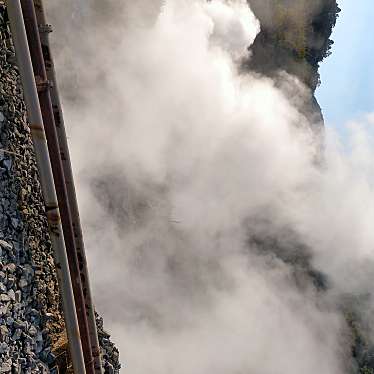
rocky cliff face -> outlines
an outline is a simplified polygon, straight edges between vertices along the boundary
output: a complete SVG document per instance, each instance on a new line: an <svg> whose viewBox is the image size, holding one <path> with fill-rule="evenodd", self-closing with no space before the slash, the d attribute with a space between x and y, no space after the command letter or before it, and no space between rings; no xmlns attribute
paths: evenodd
<svg viewBox="0 0 374 374"><path fill-rule="evenodd" d="M305 102L303 110L312 125L318 128L324 124L320 108L314 96L314 92L320 81L318 70L319 66L323 59L329 55L333 42L330 37L340 11L336 0L316 0L312 1L304 0L247 0L261 24L261 31L256 39L254 44L251 48L253 54L249 60L244 63L245 69L249 69L276 79L280 72L285 72L298 78L311 89L311 93Z"/></svg>
<svg viewBox="0 0 374 374"><path fill-rule="evenodd" d="M320 78L318 70L321 62L330 55L333 42L330 38L340 10L336 0L248 0L249 4L261 23L261 31L251 49L253 54L243 65L243 69L252 71L273 78L276 83L283 80L282 71L295 76L310 89L310 93L305 102L302 109L310 121L311 125L319 127L323 126L323 119L319 105L314 95L316 89L320 82ZM341 302L341 311L352 331L352 365L351 372L355 374L374 374L374 346L368 332L372 329L366 315L368 307L365 296L358 296L348 295ZM261 233L251 232L252 241L251 245L258 248L262 252L274 254L284 262L292 264L295 277L307 279L319 290L323 292L329 289L328 280L320 273L311 267L308 250L295 236L293 242L283 242L281 238L274 236L264 237ZM293 236L292 232L285 236Z"/></svg>
<svg viewBox="0 0 374 374"><path fill-rule="evenodd" d="M254 54L246 66L263 74L274 76L280 69L296 76L314 91L319 83L319 75L318 70L320 62L329 55L333 42L330 38L332 30L336 23L337 17L340 10L335 0L320 0L314 1L300 0L296 1L288 0L248 0L251 7L261 23L261 31L252 48Z"/></svg>

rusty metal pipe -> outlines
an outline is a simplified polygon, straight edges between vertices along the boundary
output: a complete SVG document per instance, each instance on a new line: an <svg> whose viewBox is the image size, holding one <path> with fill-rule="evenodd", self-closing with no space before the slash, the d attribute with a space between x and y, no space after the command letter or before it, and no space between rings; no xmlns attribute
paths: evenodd
<svg viewBox="0 0 374 374"><path fill-rule="evenodd" d="M27 109L31 132L46 211L49 225L49 231L55 258L56 268L62 300L65 321L74 372L78 374L85 374L85 368L75 304L66 251L58 203L50 160L48 150L41 111L35 82L30 53L24 22L20 0L10 0L7 4L7 9L10 22L13 43L15 48L16 55L23 88L25 102Z"/></svg>
<svg viewBox="0 0 374 374"><path fill-rule="evenodd" d="M34 0L34 6L40 33L40 38L48 79L51 83L50 92L54 113L56 127L59 143L69 201L72 217L72 221L75 237L75 242L79 263L81 280L85 299L86 308L90 337L92 352L94 358L95 374L102 374L103 372L101 361L94 305L90 287L89 275L86 256L78 205L74 183L73 175L63 113L59 93L54 64L49 42L49 35L52 30L46 20L46 16L42 0Z"/></svg>
<svg viewBox="0 0 374 374"><path fill-rule="evenodd" d="M94 361L91 349L90 334L87 319L86 307L79 267L78 256L75 243L75 238L71 216L69 201L59 143L56 128L50 93L50 82L48 81L39 33L33 0L21 0L23 14L33 67L38 90L39 100L42 113L47 141L55 184L59 204L61 213L61 219L73 288L83 352L87 374L95 374Z"/></svg>

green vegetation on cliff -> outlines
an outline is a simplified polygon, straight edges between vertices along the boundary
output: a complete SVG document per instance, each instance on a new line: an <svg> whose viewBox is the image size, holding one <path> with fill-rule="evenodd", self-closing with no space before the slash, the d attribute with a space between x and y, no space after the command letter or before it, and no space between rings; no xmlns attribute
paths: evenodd
<svg viewBox="0 0 374 374"><path fill-rule="evenodd" d="M330 54L333 42L330 37L340 11L336 0L324 0L312 2L305 0L294 1L288 0L249 0L249 4L260 21L261 25L261 31L252 47L253 56L247 63L248 67L266 75L273 75L282 70L297 76L313 90L317 87L319 80L318 68L321 61Z"/></svg>

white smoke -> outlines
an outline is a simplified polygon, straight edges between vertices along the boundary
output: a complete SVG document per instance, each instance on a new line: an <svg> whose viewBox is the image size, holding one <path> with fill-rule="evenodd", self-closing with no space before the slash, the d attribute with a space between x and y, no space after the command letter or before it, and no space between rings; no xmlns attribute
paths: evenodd
<svg viewBox="0 0 374 374"><path fill-rule="evenodd" d="M353 129L353 143L348 150L334 140L327 144L323 160L318 163L319 143L297 104L307 92L294 78L284 75L282 89L269 79L253 74L238 74L238 63L259 32L259 25L245 1L166 0L158 12L150 12L144 1L116 8L114 24L94 25L91 1L80 2L84 40L71 38L58 58L60 75L68 81L78 76L77 87L65 86L67 124L71 124L71 142L79 189L79 196L97 306L120 349L122 360L132 374L209 374L281 373L298 374L340 374L348 372L350 364L350 337L339 306L343 293L370 294L374 237L372 226L374 211L372 141L365 138L370 119ZM275 238L309 260L309 265L303 267L276 256L276 247L266 251L254 240L258 235L264 240ZM314 285L306 270L310 269L325 273L330 289L324 293ZM141 24L128 15L146 15L152 18Z"/></svg>

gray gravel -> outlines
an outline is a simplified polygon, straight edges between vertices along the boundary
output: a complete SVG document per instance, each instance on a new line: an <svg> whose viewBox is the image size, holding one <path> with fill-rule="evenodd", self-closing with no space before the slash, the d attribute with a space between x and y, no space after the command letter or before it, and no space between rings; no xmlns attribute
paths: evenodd
<svg viewBox="0 0 374 374"><path fill-rule="evenodd" d="M66 343L64 326L51 246L33 150L29 130L27 124L22 92L7 23L4 2L0 0L0 373L46 373L55 372L56 358L54 352L61 348L61 341ZM99 336L104 360L105 373L119 373L119 353L103 329L102 319L98 317ZM67 348L62 344L63 350Z"/></svg>

